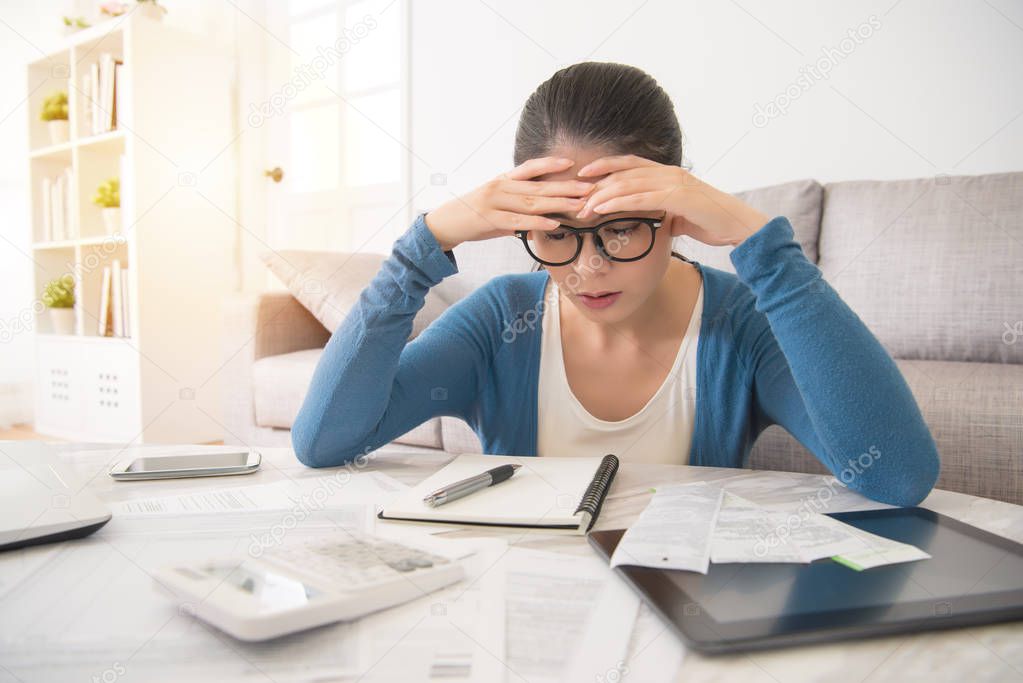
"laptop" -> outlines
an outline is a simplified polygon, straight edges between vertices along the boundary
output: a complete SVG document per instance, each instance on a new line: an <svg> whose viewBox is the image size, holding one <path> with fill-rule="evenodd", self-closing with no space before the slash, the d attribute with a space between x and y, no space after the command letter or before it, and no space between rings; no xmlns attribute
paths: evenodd
<svg viewBox="0 0 1023 683"><path fill-rule="evenodd" d="M58 463L46 462L47 458L40 458L38 462L9 460L0 466L0 551L12 550L28 546L83 537L95 532L110 520L111 512L101 500L85 488L71 469Z"/></svg>

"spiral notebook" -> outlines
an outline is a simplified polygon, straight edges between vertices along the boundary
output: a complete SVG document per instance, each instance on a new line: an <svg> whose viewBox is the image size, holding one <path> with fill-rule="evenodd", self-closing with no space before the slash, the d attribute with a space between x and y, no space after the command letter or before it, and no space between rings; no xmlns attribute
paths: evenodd
<svg viewBox="0 0 1023 683"><path fill-rule="evenodd" d="M561 529L570 529L583 534L591 528L597 517L618 468L619 460L614 454L591 457L532 457L462 454L415 487L407 490L386 505L377 516L382 519ZM504 464L518 464L522 465L510 479L467 496L436 507L427 506L422 500L428 493L459 480L481 473Z"/></svg>

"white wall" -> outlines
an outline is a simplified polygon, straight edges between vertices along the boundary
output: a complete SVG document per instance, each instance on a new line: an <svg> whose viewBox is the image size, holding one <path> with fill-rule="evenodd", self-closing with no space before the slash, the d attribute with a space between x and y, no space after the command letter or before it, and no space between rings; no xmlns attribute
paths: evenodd
<svg viewBox="0 0 1023 683"><path fill-rule="evenodd" d="M876 2L704 2L657 0L485 3L474 0L437 0L413 5L413 191L425 188L414 204L426 209L511 167L517 112L532 91L560 67L588 59L629 63L650 72L671 95L688 141L687 156L695 165L694 173L723 190L736 191L796 179L883 179L1023 170L1023 4L1020 0L983 2L909 0ZM781 116L754 126L754 112L772 102L823 56L822 48L837 48L828 79L810 79ZM864 40L841 42L849 30L863 26ZM431 173L447 174L447 186L429 186Z"/></svg>

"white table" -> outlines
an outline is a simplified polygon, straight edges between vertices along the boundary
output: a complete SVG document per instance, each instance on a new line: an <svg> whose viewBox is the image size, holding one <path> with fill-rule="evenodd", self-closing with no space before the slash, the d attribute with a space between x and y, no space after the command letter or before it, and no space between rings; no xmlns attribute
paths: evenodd
<svg viewBox="0 0 1023 683"><path fill-rule="evenodd" d="M1023 622L775 650L766 652L708 657L689 651L675 679L679 681L724 680L787 682L819 680L823 681L940 680L1023 680ZM808 491L825 485L826 478L813 475L714 468L623 464L595 529L626 528L648 502L651 485L738 477L768 478L773 503L790 498L794 509L806 501ZM1023 542L1023 507L936 489L923 503L924 507L1019 542ZM379 470L411 486L419 482L452 457L448 454L394 445L383 455L374 454L360 471ZM458 538L486 536L501 537L514 545L566 553L591 553L584 538L531 530L452 526L443 536ZM91 490L110 503L155 495L164 490L182 488L182 480L123 483L111 480L106 474L106 463L74 461L75 468ZM259 473L229 479L232 486L322 476L330 471L307 469L295 460L290 449L263 449L264 465ZM820 512L883 507L847 491ZM0 570L28 562L36 551L29 549L0 554ZM7 454L41 448L39 443L0 442L0 453ZM189 479L187 486L197 489L225 487L228 478ZM13 627L3 623L4 603L11 599L6 587L0 582L0 633ZM57 454L84 448L110 448L102 445L50 444ZM12 676L0 663L0 681L39 679ZM117 671L95 671L101 681L116 677ZM78 586L73 575L67 575L67 589L72 595ZM666 628L660 637L675 638ZM63 634L73 642L75 633Z"/></svg>

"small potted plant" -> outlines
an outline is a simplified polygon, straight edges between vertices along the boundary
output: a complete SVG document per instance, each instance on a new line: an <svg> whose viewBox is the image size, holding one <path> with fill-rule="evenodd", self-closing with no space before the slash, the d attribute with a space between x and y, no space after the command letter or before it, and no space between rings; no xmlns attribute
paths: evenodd
<svg viewBox="0 0 1023 683"><path fill-rule="evenodd" d="M89 27L90 25L83 16L69 17L71 16L63 16L62 19L65 31L65 35L67 35Z"/></svg>
<svg viewBox="0 0 1023 683"><path fill-rule="evenodd" d="M113 235L119 232L121 228L120 195L119 178L113 177L108 179L99 185L91 201L102 208L103 221L108 235Z"/></svg>
<svg viewBox="0 0 1023 683"><path fill-rule="evenodd" d="M123 15L127 10L127 4L116 0L110 0L107 2L102 3L99 7L101 14L106 16L115 17Z"/></svg>
<svg viewBox="0 0 1023 683"><path fill-rule="evenodd" d="M68 36L84 29L88 29L90 25L88 21L86 21L84 16L62 16L60 17L63 21L64 29L64 35Z"/></svg>
<svg viewBox="0 0 1023 683"><path fill-rule="evenodd" d="M42 301L49 311L53 329L56 334L73 334L75 325L74 305L75 301L74 292L74 280L71 274L65 274L60 277L49 282L45 287L42 297Z"/></svg>
<svg viewBox="0 0 1023 683"><path fill-rule="evenodd" d="M69 140L68 105L67 91L59 91L52 94L44 100L40 117L48 126L52 144L60 144Z"/></svg>

